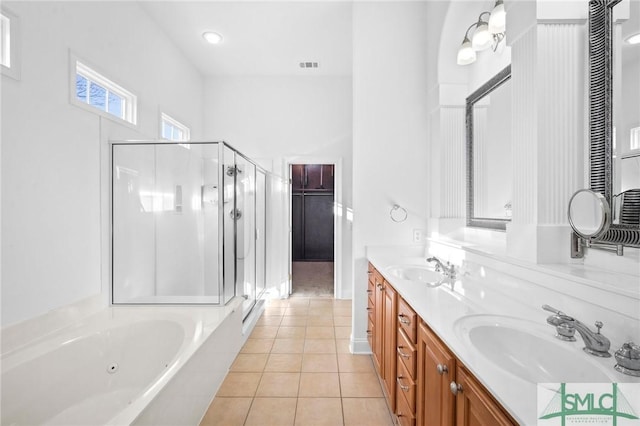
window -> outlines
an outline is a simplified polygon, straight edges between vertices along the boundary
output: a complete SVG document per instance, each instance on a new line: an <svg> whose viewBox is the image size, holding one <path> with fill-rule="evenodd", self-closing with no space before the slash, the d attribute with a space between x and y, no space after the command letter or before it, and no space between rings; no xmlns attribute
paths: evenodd
<svg viewBox="0 0 640 426"><path fill-rule="evenodd" d="M186 126L164 113L161 113L161 138L173 141L178 141L182 142L190 140L190 129ZM189 144L179 144L187 149L191 149Z"/></svg>
<svg viewBox="0 0 640 426"><path fill-rule="evenodd" d="M137 100L136 96L122 87L90 68L86 65L76 60L75 63L75 89L72 95L72 99L84 106L88 105L107 114L107 116L113 116L121 119L136 125L136 107Z"/></svg>
<svg viewBox="0 0 640 426"><path fill-rule="evenodd" d="M3 8L0 14L0 66L3 75L6 75L15 79L19 79L19 73L18 42L18 33L19 21L17 16Z"/></svg>

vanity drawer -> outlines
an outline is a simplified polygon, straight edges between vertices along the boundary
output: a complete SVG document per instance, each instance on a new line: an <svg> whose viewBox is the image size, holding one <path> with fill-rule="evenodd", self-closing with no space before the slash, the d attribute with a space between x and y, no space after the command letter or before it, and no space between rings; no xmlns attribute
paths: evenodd
<svg viewBox="0 0 640 426"><path fill-rule="evenodd" d="M415 426L416 423L415 412L410 406L406 398L405 393L400 386L397 386L396 395L396 415L398 422L399 426ZM409 379L407 379L403 382L403 386L406 386L405 382Z"/></svg>
<svg viewBox="0 0 640 426"><path fill-rule="evenodd" d="M406 368L402 362L397 362L397 394L402 394L404 399L405 399L408 407L412 413L415 413L416 391L416 386L415 382L410 375Z"/></svg>
<svg viewBox="0 0 640 426"><path fill-rule="evenodd" d="M369 315L366 333L367 333L367 339L369 343L372 350L374 349L373 343L374 323L371 315Z"/></svg>
<svg viewBox="0 0 640 426"><path fill-rule="evenodd" d="M374 300L372 296L370 295L367 299L367 306L366 310L371 317L374 313Z"/></svg>
<svg viewBox="0 0 640 426"><path fill-rule="evenodd" d="M403 330L399 328L397 335L397 350L398 358L405 367L409 375L412 379L416 378L417 351L415 346L411 343Z"/></svg>
<svg viewBox="0 0 640 426"><path fill-rule="evenodd" d="M398 322L399 326L405 333L411 343L414 344L416 343L417 333L417 315L409 305L401 298L399 298L398 305Z"/></svg>

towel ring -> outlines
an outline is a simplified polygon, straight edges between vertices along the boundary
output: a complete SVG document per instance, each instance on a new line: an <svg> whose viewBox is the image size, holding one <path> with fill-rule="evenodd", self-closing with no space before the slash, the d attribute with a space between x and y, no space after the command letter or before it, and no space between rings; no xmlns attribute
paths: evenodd
<svg viewBox="0 0 640 426"><path fill-rule="evenodd" d="M406 220L408 215L407 210L404 208L396 204L394 204L390 211L390 218L395 222L402 222Z"/></svg>

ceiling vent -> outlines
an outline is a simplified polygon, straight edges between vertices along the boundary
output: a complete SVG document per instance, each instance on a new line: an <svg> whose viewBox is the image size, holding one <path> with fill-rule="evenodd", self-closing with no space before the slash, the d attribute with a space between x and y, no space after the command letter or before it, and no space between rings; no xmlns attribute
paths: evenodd
<svg viewBox="0 0 640 426"><path fill-rule="evenodd" d="M319 64L318 62L314 62L307 61L303 62L300 62L299 64L300 68L305 69L315 69L319 68Z"/></svg>

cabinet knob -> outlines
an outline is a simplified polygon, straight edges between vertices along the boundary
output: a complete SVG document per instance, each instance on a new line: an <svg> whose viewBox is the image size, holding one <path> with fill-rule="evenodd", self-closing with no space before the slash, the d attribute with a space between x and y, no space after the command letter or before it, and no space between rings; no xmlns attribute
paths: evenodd
<svg viewBox="0 0 640 426"><path fill-rule="evenodd" d="M459 384L454 381L453 380L450 384L450 390L453 395L457 395L457 394L462 392L463 390L462 385Z"/></svg>
<svg viewBox="0 0 640 426"><path fill-rule="evenodd" d="M437 364L437 367L436 367L438 375L442 375L448 372L448 368L447 365L441 364Z"/></svg>
<svg viewBox="0 0 640 426"><path fill-rule="evenodd" d="M369 275L373 274L373 271L367 271L368 276Z"/></svg>
<svg viewBox="0 0 640 426"><path fill-rule="evenodd" d="M382 290L383 288L382 284L381 283L377 283L376 285L379 290Z"/></svg>
<svg viewBox="0 0 640 426"><path fill-rule="evenodd" d="M372 290L367 290L367 292L366 290L367 294L371 294L372 292Z"/></svg>

